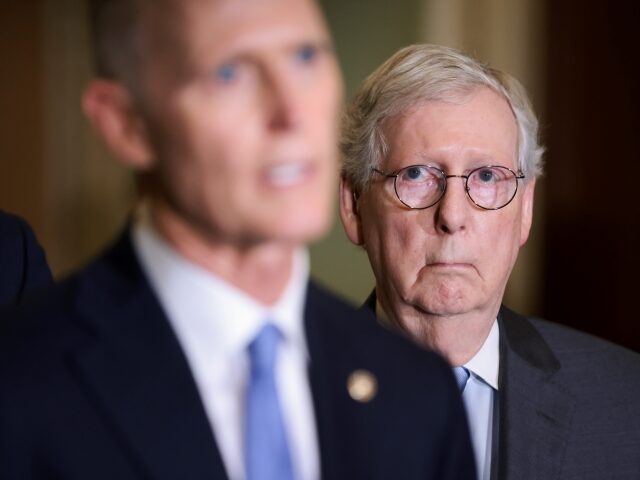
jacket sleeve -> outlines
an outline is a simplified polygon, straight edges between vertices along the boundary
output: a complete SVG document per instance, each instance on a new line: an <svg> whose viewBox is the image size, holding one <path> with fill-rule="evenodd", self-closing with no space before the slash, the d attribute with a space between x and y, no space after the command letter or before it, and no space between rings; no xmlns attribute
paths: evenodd
<svg viewBox="0 0 640 480"><path fill-rule="evenodd" d="M38 242L31 228L23 219L10 214L0 213L0 304L13 304L22 301L28 292L49 285L53 280L44 251Z"/></svg>

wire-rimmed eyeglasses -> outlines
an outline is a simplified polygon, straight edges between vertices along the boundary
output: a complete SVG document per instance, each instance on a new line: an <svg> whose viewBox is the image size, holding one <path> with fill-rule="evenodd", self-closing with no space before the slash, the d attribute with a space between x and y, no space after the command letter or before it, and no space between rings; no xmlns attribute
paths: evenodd
<svg viewBox="0 0 640 480"><path fill-rule="evenodd" d="M507 167L490 165L476 168L472 170L466 175L447 175L444 171L437 167L429 165L411 165L390 173L384 172L372 166L371 170L386 177L394 179L394 187L397 198L406 206L412 209L426 209L438 203L445 195L448 178L461 178L465 180L464 185L467 195L476 206L486 210L495 210L503 208L511 202L515 196L518 188L518 181L525 178L521 171L517 173Z"/></svg>

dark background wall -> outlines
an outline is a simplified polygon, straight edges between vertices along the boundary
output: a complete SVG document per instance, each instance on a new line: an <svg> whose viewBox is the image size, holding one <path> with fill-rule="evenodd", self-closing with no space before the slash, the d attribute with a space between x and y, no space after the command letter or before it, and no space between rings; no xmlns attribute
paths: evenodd
<svg viewBox="0 0 640 480"><path fill-rule="evenodd" d="M640 160L639 156L640 118L640 78L638 44L639 2L585 0L579 3L547 0L548 26L547 115L544 121L547 147L544 275L543 288L543 313L547 318L579 328L640 351L640 314L638 307L640 296Z"/></svg>
<svg viewBox="0 0 640 480"><path fill-rule="evenodd" d="M0 8L0 185L0 209L11 209L30 219L42 234L43 213L42 200L44 187L42 158L43 154L43 111L41 81L43 73L41 41L42 37L41 24L42 9L40 3L35 1L15 2L4 2Z"/></svg>

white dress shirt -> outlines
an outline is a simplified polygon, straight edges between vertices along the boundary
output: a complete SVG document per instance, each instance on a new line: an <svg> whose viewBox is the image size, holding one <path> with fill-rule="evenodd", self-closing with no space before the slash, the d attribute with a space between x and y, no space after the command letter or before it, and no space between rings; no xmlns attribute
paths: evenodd
<svg viewBox="0 0 640 480"><path fill-rule="evenodd" d="M489 334L482 346L475 356L463 366L470 371L470 376L462 395L463 401L467 414L477 470L478 480L490 480L494 405L494 396L498 390L499 354L499 327L496 319L493 324Z"/></svg>
<svg viewBox="0 0 640 480"><path fill-rule="evenodd" d="M281 298L273 306L265 306L210 272L183 257L162 239L147 219L142 218L134 225L132 239L139 260L173 328L186 356L216 439L229 479L239 480L244 478L243 409L245 390L249 375L249 360L247 347L268 319L279 328L284 339L279 348L276 372L279 394L294 471L297 479L312 480L318 479L320 474L318 444L311 392L307 376L309 356L304 333L303 316L309 267L308 254L303 248L295 252L292 276Z"/></svg>

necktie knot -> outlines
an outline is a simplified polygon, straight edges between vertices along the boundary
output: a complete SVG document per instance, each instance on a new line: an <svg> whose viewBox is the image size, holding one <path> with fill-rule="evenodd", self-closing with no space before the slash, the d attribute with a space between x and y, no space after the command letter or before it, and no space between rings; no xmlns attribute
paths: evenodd
<svg viewBox="0 0 640 480"><path fill-rule="evenodd" d="M263 326L249 346L249 352L251 364L252 375L272 375L275 367L278 345L281 338L281 334L278 328L270 322Z"/></svg>
<svg viewBox="0 0 640 480"><path fill-rule="evenodd" d="M463 393L470 375L469 371L467 368L460 366L453 368L453 372L459 389L461 393Z"/></svg>

